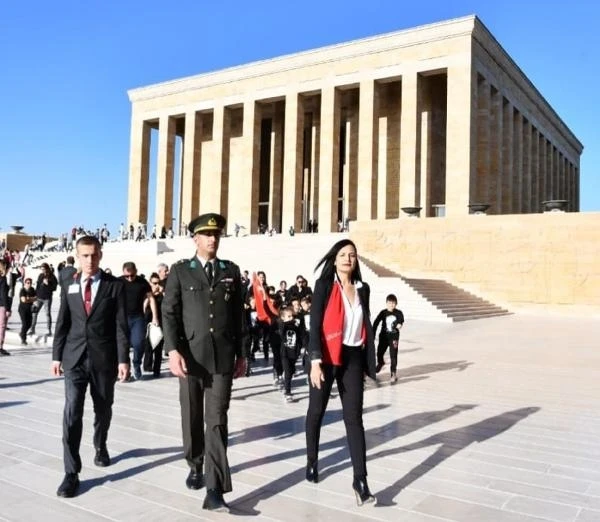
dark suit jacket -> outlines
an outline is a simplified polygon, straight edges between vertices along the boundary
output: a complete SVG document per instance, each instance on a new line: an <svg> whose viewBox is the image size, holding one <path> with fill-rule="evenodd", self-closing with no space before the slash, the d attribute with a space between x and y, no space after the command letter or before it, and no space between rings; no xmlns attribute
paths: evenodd
<svg viewBox="0 0 600 522"><path fill-rule="evenodd" d="M100 371L116 371L119 363L129 363L129 345L125 298L123 282L102 271L97 293L94 299L90 315L86 315L79 278L62 288L60 309L56 323L53 345L53 360L62 361L63 370L69 370L76 366L86 352L91 360L93 369Z"/></svg>
<svg viewBox="0 0 600 522"><path fill-rule="evenodd" d="M214 263L213 285L210 284L200 261L195 257L177 263L171 267L162 304L162 315L165 351L177 350L185 357L189 373L200 374L204 371L213 374L232 373L235 359L244 355L243 338L245 327L241 280L239 267L232 262L218 259Z"/></svg>
<svg viewBox="0 0 600 522"><path fill-rule="evenodd" d="M72 283L74 277L77 272L76 268L71 265L66 265L59 273L59 286L63 287Z"/></svg>
<svg viewBox="0 0 600 522"><path fill-rule="evenodd" d="M314 292L312 296L312 304L310 316L309 352L311 360L322 358L322 325L325 311L333 286L333 281L327 283L319 278L316 282ZM366 342L364 348L363 364L365 373L373 379L376 379L376 359L373 328L370 318L370 289L369 285L363 282L361 287L357 289L363 313L363 317L366 333Z"/></svg>

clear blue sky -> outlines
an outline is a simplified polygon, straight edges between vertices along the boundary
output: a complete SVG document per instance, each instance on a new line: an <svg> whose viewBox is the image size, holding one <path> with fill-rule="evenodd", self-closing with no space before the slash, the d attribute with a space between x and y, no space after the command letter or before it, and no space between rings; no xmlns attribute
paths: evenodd
<svg viewBox="0 0 600 522"><path fill-rule="evenodd" d="M26 2L3 2L0 23L0 231L14 224L25 225L27 232L58 234L80 223L92 229L106 222L113 232L126 217L130 112L127 89L290 53L471 14L478 16L585 146L581 162L581 210L600 211L600 134L596 123L600 116L597 89L599 83L600 11L597 1L465 1L327 0L230 2L131 0L119 2L60 0L52 2L37 0Z"/></svg>

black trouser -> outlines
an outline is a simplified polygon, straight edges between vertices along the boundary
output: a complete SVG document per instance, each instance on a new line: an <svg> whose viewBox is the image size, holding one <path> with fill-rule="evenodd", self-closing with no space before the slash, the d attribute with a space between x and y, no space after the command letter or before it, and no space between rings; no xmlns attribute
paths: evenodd
<svg viewBox="0 0 600 522"><path fill-rule="evenodd" d="M112 407L114 396L114 387L117 376L116 370L100 371L93 369L89 358L84 358L82 362L72 369L64 371L65 393L65 404L63 418L63 435L64 467L66 473L80 473L82 464L79 451L82 434L84 404L87 387L89 383L95 413L93 443L96 449L105 448L112 415Z"/></svg>
<svg viewBox="0 0 600 522"><path fill-rule="evenodd" d="M26 305L20 305L18 309L21 321L21 326L20 337L22 342L26 342L27 332L32 324L32 315L31 304Z"/></svg>
<svg viewBox="0 0 600 522"><path fill-rule="evenodd" d="M155 348L152 348L151 344L147 337L144 339L144 347L143 370L147 372L152 372L154 376L159 376L162 362L162 355L164 344L164 340L161 340Z"/></svg>
<svg viewBox="0 0 600 522"><path fill-rule="evenodd" d="M191 469L200 473L204 464L205 481L207 489L219 489L224 493L232 490L230 470L227 458L228 424L227 414L230 402L232 383L232 374L219 374L211 375L207 373L201 376L191 375L179 379L183 442L184 455Z"/></svg>
<svg viewBox="0 0 600 522"><path fill-rule="evenodd" d="M284 386L285 394L291 394L291 382L295 372L295 367L297 359L297 355L295 351L291 351L284 347L281 351L281 360L283 368L284 380Z"/></svg>
<svg viewBox="0 0 600 522"><path fill-rule="evenodd" d="M270 342L272 348L273 358L273 372L274 376L279 377L283 374L284 370L282 361L281 350L281 340L279 336L278 332L273 332Z"/></svg>
<svg viewBox="0 0 600 522"><path fill-rule="evenodd" d="M399 336L391 336L384 334L385 335L380 335L378 344L377 353L377 364L383 366L384 364L384 356L389 346L390 350L390 363L391 367L390 369L391 373L396 373L397 364L398 346Z"/></svg>
<svg viewBox="0 0 600 522"><path fill-rule="evenodd" d="M262 347L265 360L268 360L269 356L270 334L270 324L266 322L262 321L257 321L258 335L259 338L262 342Z"/></svg>
<svg viewBox="0 0 600 522"><path fill-rule="evenodd" d="M363 409L363 360L362 347L353 347L343 346L342 366L337 366L322 364L324 379L320 389L310 385L308 410L306 420L307 461L310 466L318 462L318 451L321 425L330 395L334 380L336 381L343 409L343 416L354 476L362 478L366 477L366 447L364 429L362 417Z"/></svg>
<svg viewBox="0 0 600 522"><path fill-rule="evenodd" d="M52 318L51 314L52 302L52 296L47 299L42 299L38 298L33 305L35 307L35 311L32 310L32 320L31 329L34 333L37 325L37 319L40 311L44 306L46 309L46 314L48 333L51 333L52 325Z"/></svg>

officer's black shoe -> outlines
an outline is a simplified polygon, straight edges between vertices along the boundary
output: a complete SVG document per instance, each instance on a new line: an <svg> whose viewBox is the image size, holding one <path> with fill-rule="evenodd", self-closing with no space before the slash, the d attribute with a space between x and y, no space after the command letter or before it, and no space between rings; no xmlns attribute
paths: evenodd
<svg viewBox="0 0 600 522"><path fill-rule="evenodd" d="M202 472L197 472L191 469L186 480L186 485L188 489L196 490L201 489L204 485L204 478Z"/></svg>
<svg viewBox="0 0 600 522"><path fill-rule="evenodd" d="M106 448L98 448L95 455L94 462L95 465L101 467L106 467L110 465L110 457Z"/></svg>
<svg viewBox="0 0 600 522"><path fill-rule="evenodd" d="M208 489L202 508L208 510L218 512L222 512L229 513L229 508L228 504L224 500L223 495L220 490L216 489Z"/></svg>
<svg viewBox="0 0 600 522"><path fill-rule="evenodd" d="M66 473L64 478L57 491L57 496L65 498L70 498L75 496L79 487L79 483L78 474L74 473Z"/></svg>

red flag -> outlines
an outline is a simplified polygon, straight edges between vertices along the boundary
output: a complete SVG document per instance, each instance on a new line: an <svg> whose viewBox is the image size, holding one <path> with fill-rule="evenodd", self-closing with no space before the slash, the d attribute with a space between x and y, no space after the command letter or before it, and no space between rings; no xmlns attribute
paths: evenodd
<svg viewBox="0 0 600 522"><path fill-rule="evenodd" d="M340 285L336 282L334 285L325 309L322 326L322 343L323 347L322 354L323 363L332 364L338 366L342 365L342 346L344 318L344 305Z"/></svg>
<svg viewBox="0 0 600 522"><path fill-rule="evenodd" d="M278 312L271 298L266 293L266 289L265 289L255 273L252 274L252 288L255 301L258 320L271 324L272 320L272 315L278 315ZM266 302L267 309L265 306Z"/></svg>

